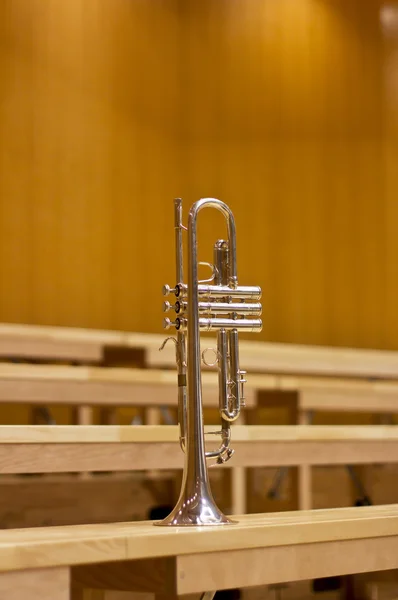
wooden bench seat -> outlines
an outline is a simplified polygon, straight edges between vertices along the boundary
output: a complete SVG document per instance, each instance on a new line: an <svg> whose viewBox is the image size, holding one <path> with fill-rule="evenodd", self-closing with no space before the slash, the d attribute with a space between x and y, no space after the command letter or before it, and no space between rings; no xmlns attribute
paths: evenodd
<svg viewBox="0 0 398 600"><path fill-rule="evenodd" d="M13 403L60 404L67 405L112 406L116 407L127 406L177 406L177 385L175 372L171 371L135 369L48 365L27 365L2 363L0 367L0 402ZM205 405L212 406L218 405L218 389L216 373L203 373L204 399ZM248 388L247 403L249 407L254 405L255 401L253 388Z"/></svg>
<svg viewBox="0 0 398 600"><path fill-rule="evenodd" d="M77 422L84 425L92 423L92 406L98 406L115 408L125 406L146 408L146 422L155 424L159 422L158 408L162 406L176 407L177 388L175 371L136 369L42 365L18 365L3 363L0 367L0 402L53 405L57 404L75 406L77 413ZM337 379L280 375L250 374L246 387L246 410L242 413L243 418L258 406L283 406L287 393L290 404L293 397L293 419L302 424L309 423L312 410L382 413L398 413L398 382ZM311 480L310 466L302 463L299 467L299 506L306 509L311 508ZM218 407L218 391L217 374L213 372L203 372L203 401L205 407ZM245 490L245 471L235 463L234 477L236 481L234 509L238 512L246 512L245 495L238 489Z"/></svg>
<svg viewBox="0 0 398 600"><path fill-rule="evenodd" d="M162 470L181 469L183 465L183 454L179 446L177 426L0 426L0 474L35 473L50 473L96 471ZM221 468L248 467L262 467L312 465L378 464L398 463L398 427L394 426L244 426L234 425L232 432L232 445L236 451L232 459ZM207 426L206 431L217 431L217 426ZM216 441L209 438L209 444Z"/></svg>
<svg viewBox="0 0 398 600"><path fill-rule="evenodd" d="M146 591L154 592L160 598L175 598L180 595L237 587L241 588L337 575L387 570L398 568L398 505L240 516L237 523L228 527L190 528L162 528L146 522L40 528L0 532L0 595L10 600L25 600L28 588L32 597L50 597L54 600L65 600L69 598L71 582L93 588Z"/></svg>
<svg viewBox="0 0 398 600"><path fill-rule="evenodd" d="M2 491L3 501L0 507L0 522L4 528L16 523L36 524L47 521L70 519L70 511L66 505L65 515L52 505L63 495L80 506L80 499L84 499L84 505L76 515L76 522L87 517L85 493L92 497L99 493L101 482L106 497L117 499L129 516L138 508L128 505L128 495L134 489L145 495L148 505L148 492L127 474L155 469L157 473L164 472L171 485L170 470L182 470L184 457L178 442L178 426L1 426L0 431L0 473L3 477ZM293 466L305 469L306 478L299 478L298 496L300 508L304 498L311 503L312 494L311 467L318 466L393 464L398 463L398 426L244 426L234 425L232 433L232 446L236 451L232 459L217 471L221 474L226 470L232 470L230 487L223 491L230 500L231 511L236 514L242 506L247 506L245 472L246 468ZM89 486L85 479L73 480L72 488L70 479L42 480L38 477L23 480L15 478L6 484L3 476L49 473L82 473L126 472L127 477L116 482L106 477ZM22 513L26 508L28 495L35 499L37 510L27 518L22 519ZM209 445L214 445L215 441L209 437ZM206 431L218 429L214 427L206 427ZM163 484L162 493L169 493ZM41 491L40 480L46 484ZM105 513L100 511L101 518L105 519Z"/></svg>
<svg viewBox="0 0 398 600"><path fill-rule="evenodd" d="M161 353L158 349L165 338L164 333L155 334L59 327L11 324L0 324L0 357L51 360L62 360L89 363L104 362L106 349L131 349L142 355L142 366L153 368L175 368L175 352L173 346L167 345ZM336 377L347 377L387 379L398 379L398 352L390 351L281 344L244 340L240 342L241 366L251 372L258 372L276 374L291 374ZM161 324L161 318L159 318L159 331Z"/></svg>
<svg viewBox="0 0 398 600"><path fill-rule="evenodd" d="M30 403L117 406L176 406L176 375L174 371L158 370L49 365L31 365L0 363L0 402L15 403ZM249 409L258 405L260 392L297 392L298 411L305 412L315 410L389 413L398 411L398 382L356 380L350 379L327 379L323 378L249 374L246 387L246 404ZM206 406L218 406L218 392L217 373L205 371L202 375L203 387L203 399ZM282 402L281 398L276 397L276 404ZM267 397L265 403L270 401Z"/></svg>

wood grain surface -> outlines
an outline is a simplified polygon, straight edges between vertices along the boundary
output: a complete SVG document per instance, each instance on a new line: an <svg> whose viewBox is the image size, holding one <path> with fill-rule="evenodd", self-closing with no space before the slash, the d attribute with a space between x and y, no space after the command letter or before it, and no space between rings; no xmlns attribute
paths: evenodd
<svg viewBox="0 0 398 600"><path fill-rule="evenodd" d="M24 325L0 323L0 356L8 357L12 356L21 357L73 360L85 362L97 362L103 359L105 348L110 347L133 349L143 351L145 364L150 367L175 367L175 349L167 345L161 353L159 349L165 337L163 334L138 333L126 331L118 331L32 325ZM321 346L270 343L253 340L248 341L242 340L240 344L241 361L249 372L260 372L308 375L318 375L336 377L381 378L398 379L398 353L393 351L373 350L366 350L358 348L336 348ZM209 345L209 340L202 340L202 346Z"/></svg>
<svg viewBox="0 0 398 600"><path fill-rule="evenodd" d="M174 556L291 545L374 538L398 537L398 505L380 506L299 512L238 516L238 523L231 527L181 528L154 527L151 522L143 522L96 525L83 525L4 531L0 532L0 571L45 567Z"/></svg>
<svg viewBox="0 0 398 600"><path fill-rule="evenodd" d="M173 426L4 426L0 428L0 472L4 474L101 471L125 471L159 469L181 469L183 465L183 454L180 449L178 438L178 428ZM287 465L325 465L387 463L398 463L398 427L392 426L236 426L232 430L232 446L236 451L232 460L226 462L225 467L265 467ZM205 428L206 432L218 430L215 426Z"/></svg>

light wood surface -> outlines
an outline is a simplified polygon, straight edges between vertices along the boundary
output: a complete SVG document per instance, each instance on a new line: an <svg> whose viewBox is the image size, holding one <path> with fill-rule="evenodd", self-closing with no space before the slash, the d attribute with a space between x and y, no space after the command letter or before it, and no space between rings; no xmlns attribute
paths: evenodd
<svg viewBox="0 0 398 600"><path fill-rule="evenodd" d="M100 471L120 471L162 469L180 469L183 465L183 455L178 442L178 428L174 426L3 426L0 430L0 472L4 474L22 473ZM327 465L381 463L398 463L398 427L392 426L236 426L232 429L232 444L236 451L233 458L223 466L228 467L257 467L291 465ZM207 427L206 431L217 430L215 426Z"/></svg>
<svg viewBox="0 0 398 600"><path fill-rule="evenodd" d="M108 444L117 443L157 443L178 442L179 429L177 425L162 425L100 426L96 425L84 426L40 425L25 426L13 425L1 425L0 430L0 445L21 443L26 444L36 444L79 443L83 444L102 443ZM270 442L294 443L302 441L327 442L393 442L398 441L398 426L393 425L355 426L346 425L342 426L326 425L243 425L233 424L232 430L233 441L240 442L272 441ZM217 430L218 425L208 425L204 427L205 433Z"/></svg>
<svg viewBox="0 0 398 600"><path fill-rule="evenodd" d="M155 356L164 338L161 334L138 333L125 331L88 329L84 328L62 327L55 327L35 325L0 323L0 356L6 357L16 357L65 360L83 362L101 362L104 358L104 352L107 347L138 349L150 353L150 357ZM172 355L167 349L164 354L167 356L166 365L172 365ZM151 359L148 364L151 366Z"/></svg>
<svg viewBox="0 0 398 600"><path fill-rule="evenodd" d="M239 516L236 524L230 527L188 528L170 528L154 527L151 522L144 522L73 526L0 531L0 572L23 569L162 557L167 557L258 548L364 539L398 537L398 505L382 506L311 511Z"/></svg>
<svg viewBox="0 0 398 600"><path fill-rule="evenodd" d="M60 366L54 365L23 365L3 363L0 367L0 401L8 403L35 403L75 405L126 406L175 406L177 402L177 381L175 372L167 371L138 369ZM204 405L218 406L218 386L215 373L203 373ZM254 390L249 386L247 390L247 403L249 407L254 405Z"/></svg>
<svg viewBox="0 0 398 600"><path fill-rule="evenodd" d="M2 475L0 483L0 529L61 525L100 523L119 521L138 521L147 519L150 509L155 506L164 505L173 501L172 491L175 484L175 472L164 471L155 480L148 478L147 472L114 473L116 472L100 473L88 478L82 478L72 474L53 474L24 477ZM212 486L213 492L219 488Z"/></svg>
<svg viewBox="0 0 398 600"><path fill-rule="evenodd" d="M65 566L60 568L38 569L28 571L4 573L0 575L0 597L9 600L69 600L70 596L69 590L70 584L70 570Z"/></svg>
<svg viewBox="0 0 398 600"><path fill-rule="evenodd" d="M87 362L98 362L103 359L106 347L126 348L142 351L144 363L150 367L175 367L175 349L167 345L160 353L159 348L165 337L162 333L157 334L61 327L54 327L0 323L0 356L68 360ZM333 348L329 347L271 343L241 340L240 345L241 362L249 372L267 372L273 374L290 374L365 378L398 379L398 352L377 350L365 350L357 348ZM204 340L202 345L209 345Z"/></svg>
<svg viewBox="0 0 398 600"><path fill-rule="evenodd" d="M323 346L312 346L289 344L283 344L241 340L240 345L240 355L242 364L249 373L292 374L337 377L398 379L398 353L393 351L367 350L356 348L335 348ZM152 367L173 365L174 353L172 348L159 353L148 347L147 361Z"/></svg>
<svg viewBox="0 0 398 600"><path fill-rule="evenodd" d="M176 372L171 370L147 369L106 368L99 367L52 365L33 365L0 363L0 401L8 403L36 403L82 405L135 406L176 406ZM390 381L369 381L358 379L329 378L258 374L249 374L246 386L246 404L249 409L257 405L258 398L257 393L263 391L293 391L298 393L297 403L300 410L331 410L365 412L395 412L398 407L398 382ZM216 372L202 372L203 400L206 406L218 406L218 385Z"/></svg>
<svg viewBox="0 0 398 600"><path fill-rule="evenodd" d="M62 595L69 586L69 572L74 585L106 589L148 591L172 596L233 587L246 587L362 572L380 571L398 568L398 505L240 516L237 523L227 527L189 528L164 528L154 526L152 522L120 523L63 527L52 527L0 532L0 577L5 583L4 588L8 593L13 572L22 575L23 588L30 579L32 589L44 585L38 582L36 573L46 573L55 568L67 575L59 583L56 598L67 598ZM24 600L20 593L11 597L16 600Z"/></svg>

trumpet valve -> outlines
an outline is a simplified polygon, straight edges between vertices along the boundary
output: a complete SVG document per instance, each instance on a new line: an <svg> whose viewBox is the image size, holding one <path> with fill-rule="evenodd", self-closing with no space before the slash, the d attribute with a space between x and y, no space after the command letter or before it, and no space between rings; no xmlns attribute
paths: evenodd
<svg viewBox="0 0 398 600"><path fill-rule="evenodd" d="M171 287L167 284L165 284L162 289L163 296L167 296L171 294L172 293L176 294L176 289L175 287Z"/></svg>
<svg viewBox="0 0 398 600"><path fill-rule="evenodd" d="M186 319L176 318L174 322L172 320L168 318L164 318L163 323L163 325L164 329L168 329L173 326L175 327L177 331L181 329L181 330L185 330L186 326Z"/></svg>
<svg viewBox="0 0 398 600"><path fill-rule="evenodd" d="M172 320L168 318L164 318L163 321L163 325L164 329L168 329L173 326L176 326L176 321L172 321Z"/></svg>

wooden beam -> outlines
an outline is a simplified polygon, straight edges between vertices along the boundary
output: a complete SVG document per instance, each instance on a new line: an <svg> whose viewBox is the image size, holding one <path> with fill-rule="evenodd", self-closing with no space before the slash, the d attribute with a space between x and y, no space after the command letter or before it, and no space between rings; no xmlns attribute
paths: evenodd
<svg viewBox="0 0 398 600"><path fill-rule="evenodd" d="M162 353L158 350L164 338L161 334L149 334L128 332L11 324L0 324L0 356L68 360L91 362L102 360L105 347L128 348L143 352L145 365L150 368L175 366L175 353L172 347L166 346ZM347 377L389 379L398 379L398 352L391 351L280 344L252 341L241 341L240 346L241 363L249 372Z"/></svg>
<svg viewBox="0 0 398 600"><path fill-rule="evenodd" d="M70 594L70 571L68 567L58 567L60 568L36 569L28 570L20 572L16 571L8 572L4 572L0 574L0 598L8 600L42 600L46 599L57 600L69 600Z"/></svg>
<svg viewBox="0 0 398 600"><path fill-rule="evenodd" d="M321 543L311 542L307 544L288 545L279 547L237 550L223 553L219 552L198 555L178 556L176 577L178 594L193 593L206 589L216 589L241 588L335 576L394 569L398 568L398 539L394 537L379 537L371 539L359 539L337 541L329 540ZM201 577L193 576L199 572Z"/></svg>
<svg viewBox="0 0 398 600"><path fill-rule="evenodd" d="M86 479L67 474L63 475L19 477L11 476L2 476L0 484L0 529L62 525L145 520L152 506L170 504L173 500L174 473L162 471L162 478L158 477L156 481L149 479L146 473L99 474Z"/></svg>
<svg viewBox="0 0 398 600"><path fill-rule="evenodd" d="M283 580L294 579L298 575L294 548L301 547L311 549L311 555L307 555L307 561L310 566L323 545L326 553L317 568L301 577L324 576L343 568L341 561L346 558L345 572L360 572L364 570L378 570L398 568L398 505L322 510L239 516L237 524L226 527L180 528L154 526L152 522L117 523L101 525L84 525L0 531L0 572L101 563L155 559L185 556L187 562L179 565L194 565L195 580L199 580L197 573L206 573L206 569L199 569L197 561L201 555L208 557L208 573L220 571L225 576L227 557L231 557L229 572L241 573L241 580L230 578L231 587L243 585L247 578L245 565L250 563L250 556L258 571L263 571L267 579L271 578L281 551L287 553L281 565L287 570ZM336 543L357 541L364 546L358 562L353 562L356 552L336 552ZM273 549L268 561L258 561L254 552L265 549ZM237 569L234 552L241 552L249 558ZM204 576L202 589L215 589ZM197 591L179 588L178 593L189 593ZM264 581L252 580L251 585L261 585ZM225 561L218 563L221 553L225 553ZM361 562L365 561L368 549L369 558L361 569ZM222 582L217 580L217 588L222 587ZM293 571L286 569L290 561ZM181 571L176 580L182 580ZM334 562L340 567L332 568ZM193 573L185 575L188 580ZM195 561L188 563L194 555Z"/></svg>
<svg viewBox="0 0 398 600"><path fill-rule="evenodd" d="M4 426L0 427L0 474L32 473L48 473L98 471L125 471L159 469L180 469L183 465L183 454L179 448L177 426ZM398 428L394 426L234 426L232 432L232 443L236 451L232 460L225 463L222 468L239 467L265 467L280 466L360 464L375 463L398 463ZM214 430L213 426L204 429Z"/></svg>
<svg viewBox="0 0 398 600"><path fill-rule="evenodd" d="M0 367L0 402L11 403L27 403L55 405L128 406L176 406L177 373L170 371L152 371L141 369L59 366L60 365L31 365L2 363ZM216 373L203 373L203 400L205 406L218 406L218 386ZM246 403L249 408L255 405L255 389L249 386L246 393Z"/></svg>
<svg viewBox="0 0 398 600"><path fill-rule="evenodd" d="M176 405L176 372L144 369L59 366L61 365L31 365L2 363L0 367L0 402L10 403L59 404L77 406L81 405L118 406L134 406L155 407ZM360 380L328 379L250 374L246 386L246 404L249 409L269 400L263 393L298 392L298 407L300 411L317 410L332 410L381 413L398 411L398 382L379 382ZM204 406L218 406L218 387L217 374L205 371L202 375Z"/></svg>

